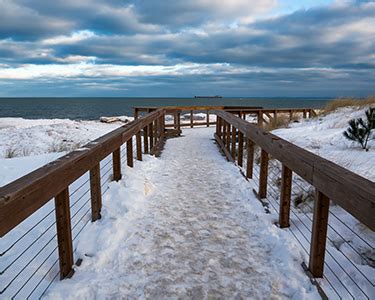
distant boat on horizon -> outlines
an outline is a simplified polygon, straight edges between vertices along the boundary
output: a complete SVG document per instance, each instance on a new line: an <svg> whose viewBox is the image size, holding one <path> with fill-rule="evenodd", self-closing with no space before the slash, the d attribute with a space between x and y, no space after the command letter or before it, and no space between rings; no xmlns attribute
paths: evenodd
<svg viewBox="0 0 375 300"><path fill-rule="evenodd" d="M194 98L224 98L222 96L216 95L214 96L194 96Z"/></svg>

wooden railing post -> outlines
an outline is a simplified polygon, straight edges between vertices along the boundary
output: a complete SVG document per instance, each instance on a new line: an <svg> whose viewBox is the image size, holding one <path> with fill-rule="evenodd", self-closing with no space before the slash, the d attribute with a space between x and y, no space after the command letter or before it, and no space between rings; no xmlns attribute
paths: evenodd
<svg viewBox="0 0 375 300"><path fill-rule="evenodd" d="M67 187L55 197L55 207L56 221L57 235L58 247L59 259L60 275L60 279L68 278L72 276L74 271L72 267L74 263L73 262L73 257L72 236L71 227L70 206L69 191L68 187Z"/></svg>
<svg viewBox="0 0 375 300"><path fill-rule="evenodd" d="M223 128L221 140L222 140L224 145L226 145L227 128L227 124L225 120L223 118L222 121Z"/></svg>
<svg viewBox="0 0 375 300"><path fill-rule="evenodd" d="M149 125L149 129L148 129L150 140L150 152L152 152L154 144L154 132L153 123L152 121Z"/></svg>
<svg viewBox="0 0 375 300"><path fill-rule="evenodd" d="M268 153L264 150L262 148L261 153L260 165L259 184L259 197L262 199L266 198L267 194L267 188L268 168L268 164L269 158Z"/></svg>
<svg viewBox="0 0 375 300"><path fill-rule="evenodd" d="M136 135L136 146L137 160L142 161L142 147L141 132L139 131Z"/></svg>
<svg viewBox="0 0 375 300"><path fill-rule="evenodd" d="M258 111L257 124L259 127L262 127L263 123L263 113L262 111Z"/></svg>
<svg viewBox="0 0 375 300"><path fill-rule="evenodd" d="M118 181L121 180L122 175L121 172L121 152L120 148L118 148L112 153L113 167L113 179L114 181Z"/></svg>
<svg viewBox="0 0 375 300"><path fill-rule="evenodd" d="M165 136L165 114L163 114L160 119L161 136L161 139L164 140Z"/></svg>
<svg viewBox="0 0 375 300"><path fill-rule="evenodd" d="M221 118L217 116L216 123L217 136L218 135L221 140L222 138L222 120Z"/></svg>
<svg viewBox="0 0 375 300"><path fill-rule="evenodd" d="M181 113L179 110L177 116L178 116L177 123L178 121L177 125L177 128L180 133L181 129Z"/></svg>
<svg viewBox="0 0 375 300"><path fill-rule="evenodd" d="M137 120L139 115L139 109L135 107L134 110L134 120Z"/></svg>
<svg viewBox="0 0 375 300"><path fill-rule="evenodd" d="M155 147L158 141L158 119L157 119L153 121L154 125L153 123L154 135L153 133L154 140L154 145Z"/></svg>
<svg viewBox="0 0 375 300"><path fill-rule="evenodd" d="M248 178L252 178L253 174L254 155L254 144L248 137L247 140L247 162L246 177Z"/></svg>
<svg viewBox="0 0 375 300"><path fill-rule="evenodd" d="M177 130L178 126L177 115L177 110L174 110L173 113L174 120L173 118L174 125L174 129Z"/></svg>
<svg viewBox="0 0 375 300"><path fill-rule="evenodd" d="M210 125L209 114L209 110L207 110L206 115L206 124L208 128Z"/></svg>
<svg viewBox="0 0 375 300"><path fill-rule="evenodd" d="M316 196L314 206L313 220L311 241L310 248L310 252L309 269L313 277L319 278L323 277L324 265L325 252L327 235L327 231L329 210L329 198L319 191L316 191Z"/></svg>
<svg viewBox="0 0 375 300"><path fill-rule="evenodd" d="M101 218L102 199L101 194L100 172L100 164L96 164L90 171L90 182L91 204L91 212L92 212L91 216L92 222L93 222Z"/></svg>
<svg viewBox="0 0 375 300"><path fill-rule="evenodd" d="M234 161L236 160L236 135L237 131L235 127L233 126L232 125L232 129L231 144L231 155Z"/></svg>
<svg viewBox="0 0 375 300"><path fill-rule="evenodd" d="M280 228L285 228L290 226L289 222L290 220L290 205L291 199L292 177L292 172L289 168L284 165L282 167L282 177L281 190L280 199L279 220L279 224Z"/></svg>
<svg viewBox="0 0 375 300"><path fill-rule="evenodd" d="M306 110L303 110L303 118L306 119L307 115L307 114Z"/></svg>
<svg viewBox="0 0 375 300"><path fill-rule="evenodd" d="M242 167L243 165L243 134L239 129L238 131L238 165Z"/></svg>
<svg viewBox="0 0 375 300"><path fill-rule="evenodd" d="M132 137L126 142L127 154L127 164L129 167L133 167L133 144L132 139L133 141Z"/></svg>
<svg viewBox="0 0 375 300"><path fill-rule="evenodd" d="M144 153L147 154L149 153L149 149L148 134L148 126L146 126L143 128L144 140L143 138L144 142Z"/></svg>
<svg viewBox="0 0 375 300"><path fill-rule="evenodd" d="M190 113L190 127L193 128L193 121L194 123L193 114L193 110L191 110Z"/></svg>
<svg viewBox="0 0 375 300"><path fill-rule="evenodd" d="M230 140L231 130L231 124L227 122L226 124L227 128L226 133L226 147L229 152L230 150L230 142L231 138Z"/></svg>

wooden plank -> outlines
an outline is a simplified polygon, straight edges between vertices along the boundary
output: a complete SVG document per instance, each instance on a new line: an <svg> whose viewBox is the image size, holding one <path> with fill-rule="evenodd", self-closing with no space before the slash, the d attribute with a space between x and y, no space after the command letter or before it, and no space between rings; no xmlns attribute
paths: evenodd
<svg viewBox="0 0 375 300"><path fill-rule="evenodd" d="M72 152L0 188L0 237L4 235L21 222L66 188L70 184L92 168L93 166L120 147L124 142L150 122L164 113L164 109L160 109L121 127L91 142L80 149Z"/></svg>
<svg viewBox="0 0 375 300"><path fill-rule="evenodd" d="M59 259L60 275L60 279L68 278L72 276L74 271L72 267L74 263L73 260L73 255L72 238L71 227L70 208L69 191L67 187L63 191L58 194L55 198L55 204L56 224L58 247Z"/></svg>
<svg viewBox="0 0 375 300"><path fill-rule="evenodd" d="M243 133L239 131L238 132L238 165L242 167L243 165L243 142L244 144L243 137Z"/></svg>
<svg viewBox="0 0 375 300"><path fill-rule="evenodd" d="M137 160L142 161L142 145L141 132L138 132L136 135L136 146Z"/></svg>
<svg viewBox="0 0 375 300"><path fill-rule="evenodd" d="M246 176L247 178L251 178L253 177L253 173L254 155L254 143L249 139L248 138L246 143L247 145L247 163Z"/></svg>
<svg viewBox="0 0 375 300"><path fill-rule="evenodd" d="M318 278L323 277L325 252L327 236L327 232L329 211L329 198L325 195L319 191L317 191L314 206L314 208L312 234L310 246L310 252L309 269L313 277Z"/></svg>
<svg viewBox="0 0 375 300"><path fill-rule="evenodd" d="M262 200L263 199L267 197L267 188L268 168L269 156L268 154L263 148L261 151L260 165L259 184L259 196Z"/></svg>
<svg viewBox="0 0 375 300"><path fill-rule="evenodd" d="M286 166L318 189L334 202L339 205L371 229L375 231L375 196L375 183L335 164L334 163L305 150L266 131L229 113L221 111L212 112L219 116L224 120L233 124L248 138L258 145L276 159L280 161Z"/></svg>
<svg viewBox="0 0 375 300"><path fill-rule="evenodd" d="M232 125L231 140L231 154L234 161L236 160L236 145L237 131L235 127L233 126Z"/></svg>
<svg viewBox="0 0 375 300"><path fill-rule="evenodd" d="M133 167L133 141L131 137L126 143L127 164L129 167Z"/></svg>
<svg viewBox="0 0 375 300"><path fill-rule="evenodd" d="M118 181L121 180L122 176L121 171L121 149L119 146L119 148L115 150L112 154L113 166L113 179L114 181Z"/></svg>
<svg viewBox="0 0 375 300"><path fill-rule="evenodd" d="M100 170L100 164L96 164L90 171L90 182L91 204L91 216L92 222L93 222L101 218L102 199L101 195Z"/></svg>
<svg viewBox="0 0 375 300"><path fill-rule="evenodd" d="M285 228L290 226L289 221L290 223L290 204L291 200L292 178L292 172L290 169L283 165L282 168L282 174L281 193L280 198L279 219L279 224L280 228Z"/></svg>

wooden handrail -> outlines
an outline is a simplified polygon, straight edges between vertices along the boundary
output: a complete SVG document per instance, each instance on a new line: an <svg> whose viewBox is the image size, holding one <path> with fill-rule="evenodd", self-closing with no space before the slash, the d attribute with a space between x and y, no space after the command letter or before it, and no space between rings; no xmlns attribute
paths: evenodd
<svg viewBox="0 0 375 300"><path fill-rule="evenodd" d="M280 161L284 165L304 179L333 201L342 207L360 221L371 229L375 231L375 183L352 172L334 163L315 154L301 148L257 126L243 120L228 112L216 110L211 112L239 130L249 139L264 150L270 155Z"/></svg>
<svg viewBox="0 0 375 300"><path fill-rule="evenodd" d="M144 128L165 114L165 109L158 109L144 117L134 121L115 130L89 143L80 149L72 152L28 174L0 188L0 238L48 202L54 197L64 191L74 181L97 165L103 159L110 154L116 152L121 146ZM115 174L116 180L122 176Z"/></svg>

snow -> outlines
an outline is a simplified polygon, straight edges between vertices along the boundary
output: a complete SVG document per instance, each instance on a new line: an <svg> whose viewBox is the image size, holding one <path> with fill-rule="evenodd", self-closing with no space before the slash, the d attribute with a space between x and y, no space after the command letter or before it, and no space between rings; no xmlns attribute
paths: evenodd
<svg viewBox="0 0 375 300"><path fill-rule="evenodd" d="M343 132L348 128L348 120L361 117L365 118L364 108L348 107L341 108L330 114L317 118L301 120L299 123L292 123L289 128L285 128L274 130L273 133L289 141L298 145L303 148L338 164L372 181L375 181L375 151L375 131L373 134L373 139L369 141L370 150L366 152L356 143L348 140L343 136Z"/></svg>
<svg viewBox="0 0 375 300"><path fill-rule="evenodd" d="M143 162L137 162L134 169L124 168L125 177L120 183L112 183L103 201L103 219L88 225L78 241L77 254L83 261L72 278L54 284L48 292L46 298L54 299L131 298L150 299L169 298L269 298L273 297L299 299L320 298L301 267L301 255L294 241L283 231L274 226L258 201L251 192L252 184L246 181L236 167L222 157L212 140L213 128L184 130L184 137L168 140L160 158L146 156Z"/></svg>
<svg viewBox="0 0 375 300"><path fill-rule="evenodd" d="M14 157L38 155L47 153L56 152L72 151L109 132L122 125L122 123L115 123L109 124L93 121L77 121L66 119L61 119L31 120L19 118L0 118L0 158L10 158Z"/></svg>

